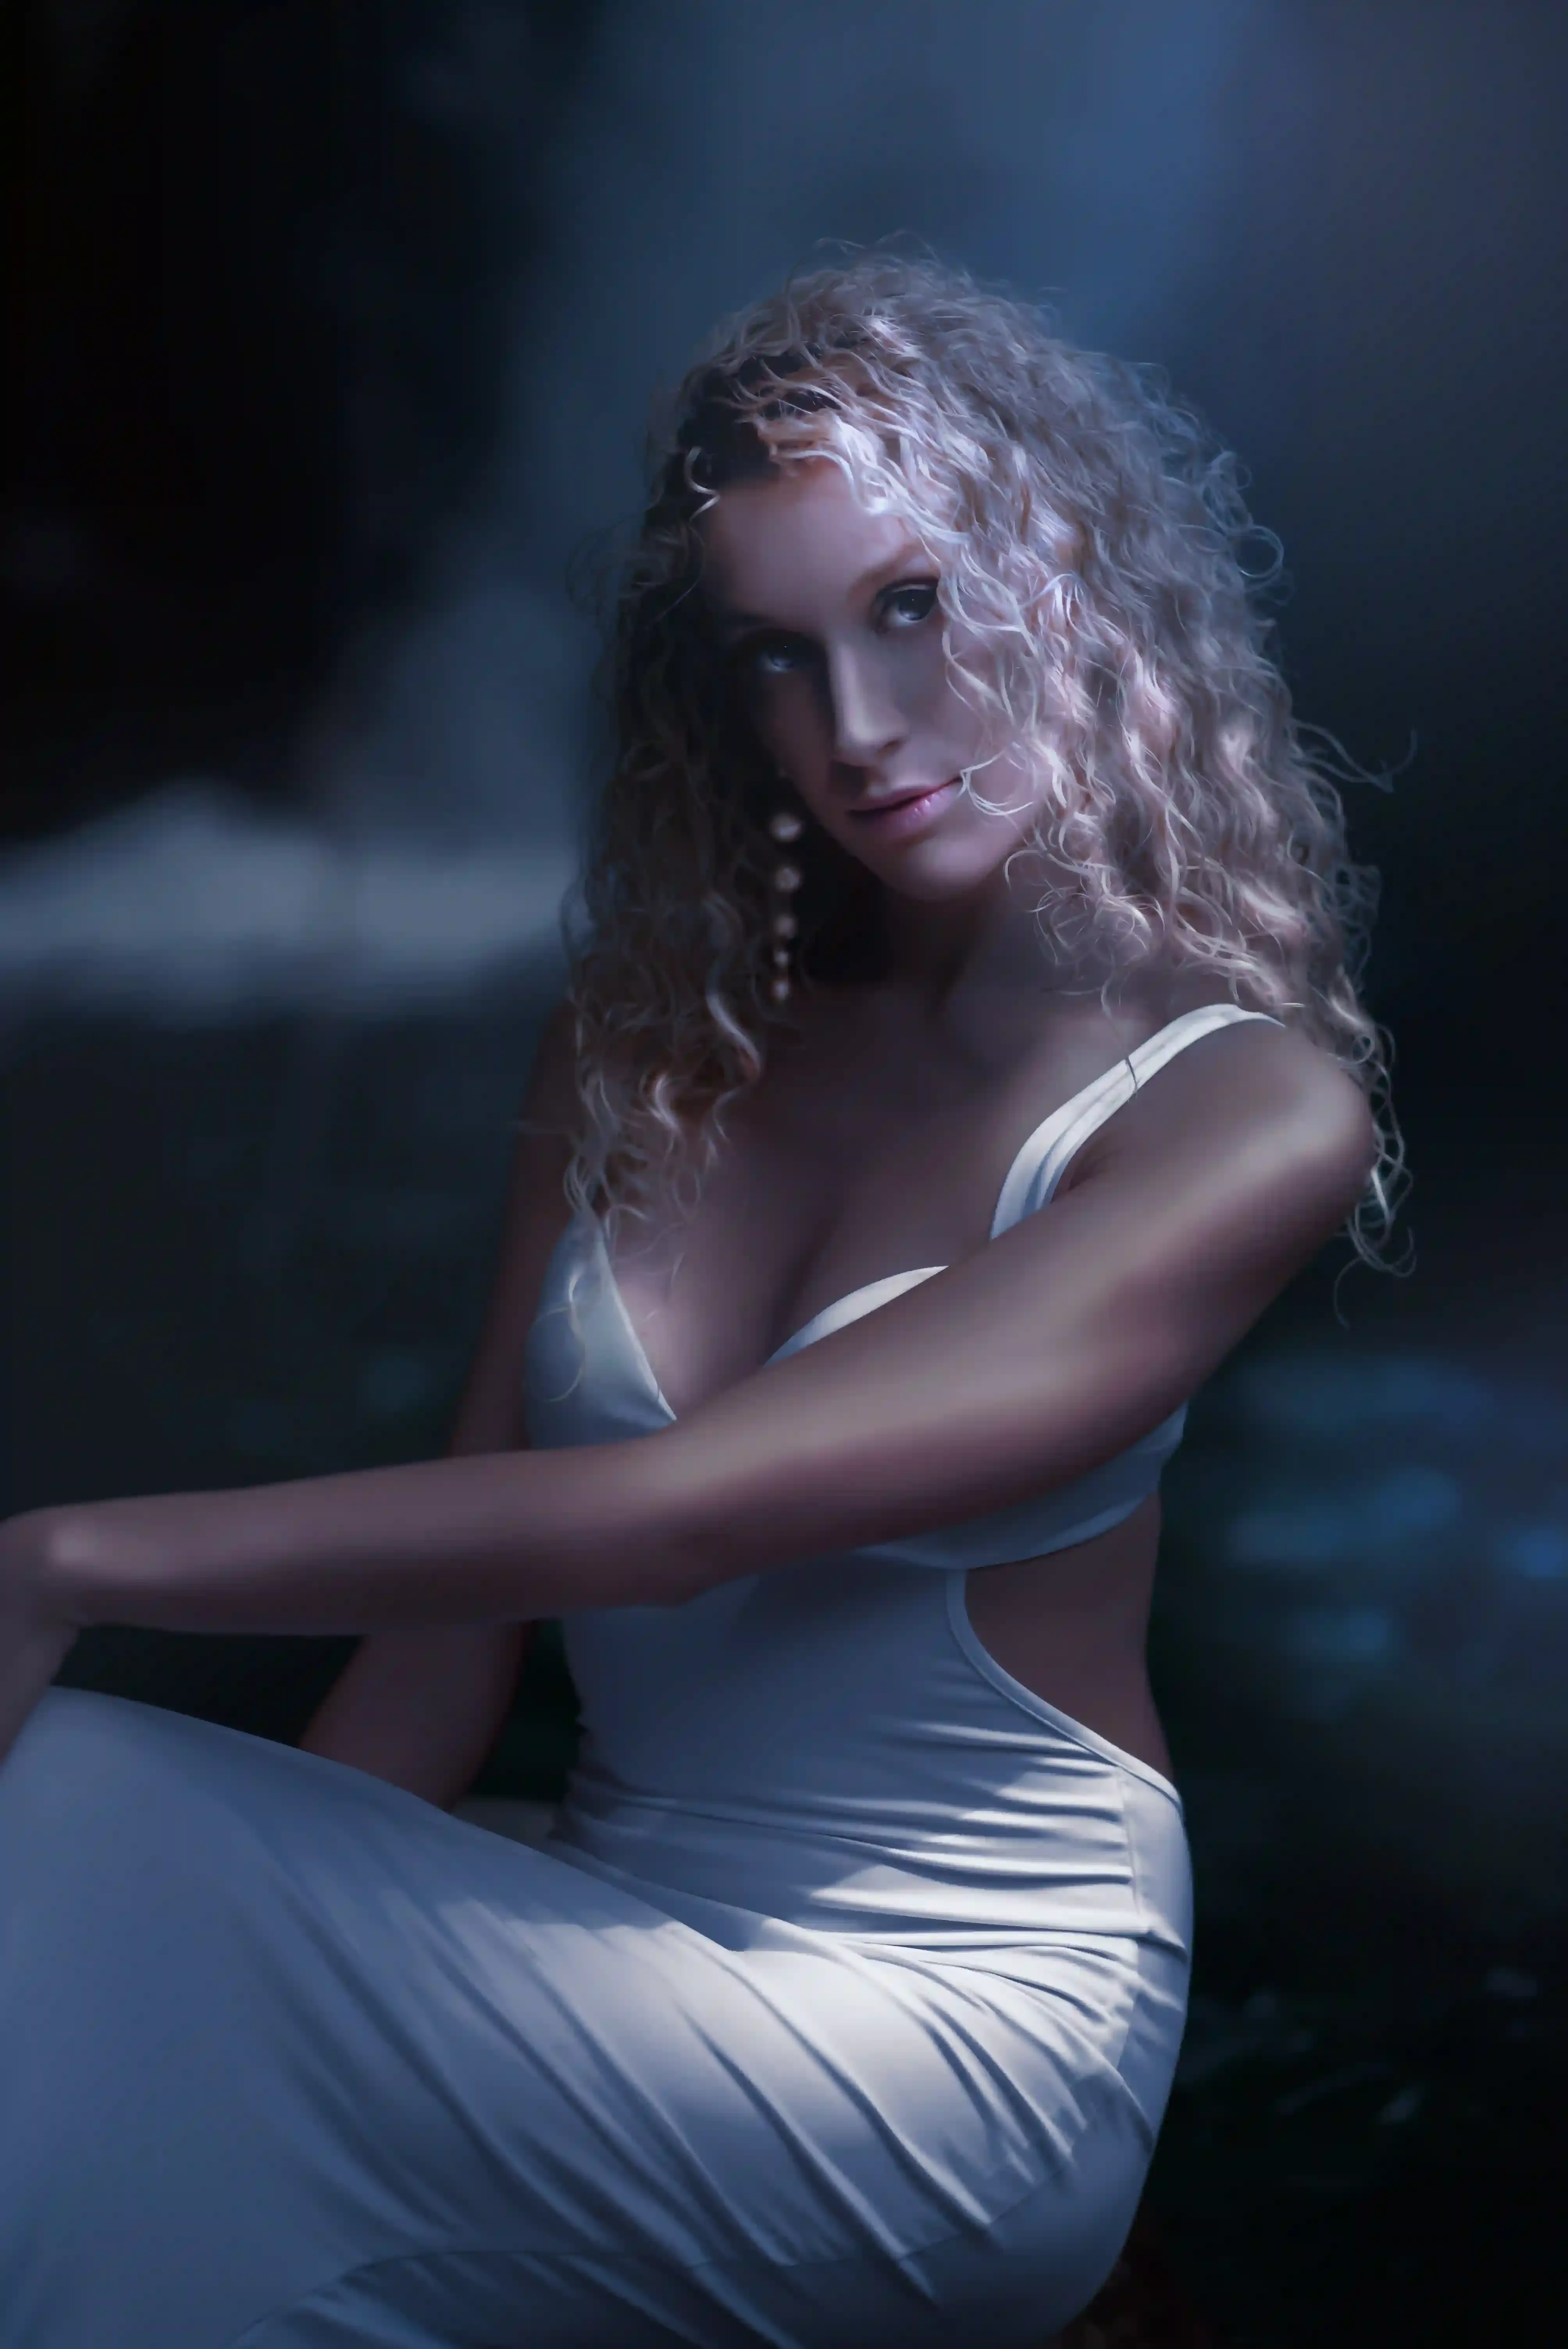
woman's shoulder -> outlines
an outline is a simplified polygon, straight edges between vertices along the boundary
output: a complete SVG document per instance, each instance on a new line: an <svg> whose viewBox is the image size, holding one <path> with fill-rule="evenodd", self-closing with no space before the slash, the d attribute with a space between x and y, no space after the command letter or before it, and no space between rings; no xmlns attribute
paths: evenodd
<svg viewBox="0 0 1568 2349"><path fill-rule="evenodd" d="M1377 1160L1377 1140L1371 1103L1354 1073L1300 1024L1273 1017L1232 1020L1201 1034L1161 1066L1087 1151L1080 1176L1123 1153L1148 1156L1155 1163L1171 1163L1179 1145L1196 1143L1206 1157L1244 1152L1268 1157L1282 1182L1346 1187L1352 1198L1358 1195ZM1230 995L1212 989L1168 1013L1171 1021L1191 1010L1231 1002Z"/></svg>
<svg viewBox="0 0 1568 2349"><path fill-rule="evenodd" d="M1063 1194L1113 1166L1132 1171L1142 1159L1153 1173L1240 1152L1266 1155L1283 1183L1347 1189L1354 1200L1377 1160L1377 1137L1370 1103L1356 1076L1295 1019L1274 1016L1227 1020L1180 1039L1179 1048L1145 1072L1131 1097L1084 1143L1063 1176ZM1104 1056L1134 1053L1195 1012L1218 1008L1249 1009L1209 972L1148 972L1128 988L1088 1044Z"/></svg>

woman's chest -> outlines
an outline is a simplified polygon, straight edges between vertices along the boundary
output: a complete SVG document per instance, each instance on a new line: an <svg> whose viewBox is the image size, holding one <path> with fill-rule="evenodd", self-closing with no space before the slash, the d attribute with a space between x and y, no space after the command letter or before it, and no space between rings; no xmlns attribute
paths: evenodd
<svg viewBox="0 0 1568 2349"><path fill-rule="evenodd" d="M1024 1131L1036 1122L1039 1079L1026 1065L998 1071L948 1062L918 1067L906 1061L877 1070L802 1063L761 1084L732 1110L695 1209L684 1218L665 1214L614 1236L613 1269L624 1310L668 1405L677 1417L748 1376L828 1309L893 1275L954 1264L986 1244L999 1191Z"/></svg>
<svg viewBox="0 0 1568 2349"><path fill-rule="evenodd" d="M670 1408L678 1417L754 1371L826 1307L893 1272L951 1263L986 1237L982 1195L961 1161L966 1134L961 1117L928 1118L906 1124L896 1145L866 1114L824 1112L808 1127L768 1133L756 1118L738 1121L705 1179L700 1199L688 1218L657 1216L649 1228L632 1226L615 1238L613 1268L623 1308Z"/></svg>
<svg viewBox="0 0 1568 2349"><path fill-rule="evenodd" d="M774 1053L759 1082L728 1106L695 1207L622 1223L612 1238L613 1274L627 1319L669 1407L677 1418L752 1373L828 1309L896 1275L953 1266L987 1244L1006 1180L1030 1140L1171 1019L1219 998L1198 979L1182 984L1154 975L1113 1014L1094 995L1044 1004L1027 993L993 995L971 1009L961 1029L942 1038L910 1027L882 1007L825 996L789 1046ZM1055 1195L1064 1195L1092 1166L1097 1140L1069 1155Z"/></svg>

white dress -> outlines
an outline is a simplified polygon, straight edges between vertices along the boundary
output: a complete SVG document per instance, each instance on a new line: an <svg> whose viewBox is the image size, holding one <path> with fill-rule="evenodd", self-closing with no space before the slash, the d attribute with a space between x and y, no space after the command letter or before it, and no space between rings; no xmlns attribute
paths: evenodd
<svg viewBox="0 0 1568 2349"><path fill-rule="evenodd" d="M557 1828L540 1849L511 1843L343 1764L104 1693L49 1690L0 1769L0 2349L637 2349L649 2343L813 2349L1037 2344L1093 2297L1125 2240L1161 2120L1184 2023L1191 1886L1180 1799L1168 1780L1016 1683L979 1646L964 1607L968 1569L1068 1545L1131 1513L1181 1435L1181 1412L1125 1455L1044 1500L919 1537L733 1581L683 1607L583 1611L562 1627L583 1710L583 1744ZM554 1256L528 1349L530 1442L589 1444L665 1425L670 1416L622 1307L596 1227L573 1226ZM993 1234L1042 1206L1086 1135L1177 1050L1242 1012L1224 1006L1177 1020L1031 1135L1003 1187ZM794 1351L941 1268L921 1268L840 1299L779 1350ZM573 1268L588 1272L579 1353L559 1308Z"/></svg>

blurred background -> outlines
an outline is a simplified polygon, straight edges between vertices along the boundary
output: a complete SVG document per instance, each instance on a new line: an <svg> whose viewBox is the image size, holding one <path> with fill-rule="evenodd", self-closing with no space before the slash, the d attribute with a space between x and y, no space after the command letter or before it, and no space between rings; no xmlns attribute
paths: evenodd
<svg viewBox="0 0 1568 2349"><path fill-rule="evenodd" d="M0 506L6 755L0 787L0 1033L8 1190L2 1506L268 1480L428 1455L443 1448L484 1302L519 1093L562 970L557 917L602 738L589 688L595 633L567 580L582 547L635 518L646 409L715 316L764 292L820 241L909 234L1053 307L1074 338L1160 364L1246 460L1254 512L1284 543L1284 656L1299 709L1385 780L1345 785L1354 852L1385 874L1370 999L1395 1036L1417 1267L1397 1281L1325 1254L1202 1397L1172 1475L1153 1663L1193 1837L1201 1913L1191 2023L1149 2199L1222 2349L1552 2338L1568 2324L1556 2240L1559 2116L1568 2088L1568 1329L1561 716L1565 21L1545 5L1320 0L378 0L349 11L294 0L24 0L6 13L7 184L22 329ZM84 1636L62 1678L294 1739L353 1643L178 1638L111 1629ZM549 1802L571 1762L574 1709L556 1643L541 1644L476 1795Z"/></svg>

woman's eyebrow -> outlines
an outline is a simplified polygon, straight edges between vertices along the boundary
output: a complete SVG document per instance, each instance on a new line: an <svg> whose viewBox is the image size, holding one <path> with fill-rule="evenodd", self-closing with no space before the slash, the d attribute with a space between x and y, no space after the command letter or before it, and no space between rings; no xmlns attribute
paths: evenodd
<svg viewBox="0 0 1568 2349"><path fill-rule="evenodd" d="M913 541L890 559L878 564L851 582L847 593L849 599L875 590L914 564L930 560L924 549ZM713 607L715 623L722 636L727 637L755 629L783 629L785 625L771 616L728 608L716 601Z"/></svg>

